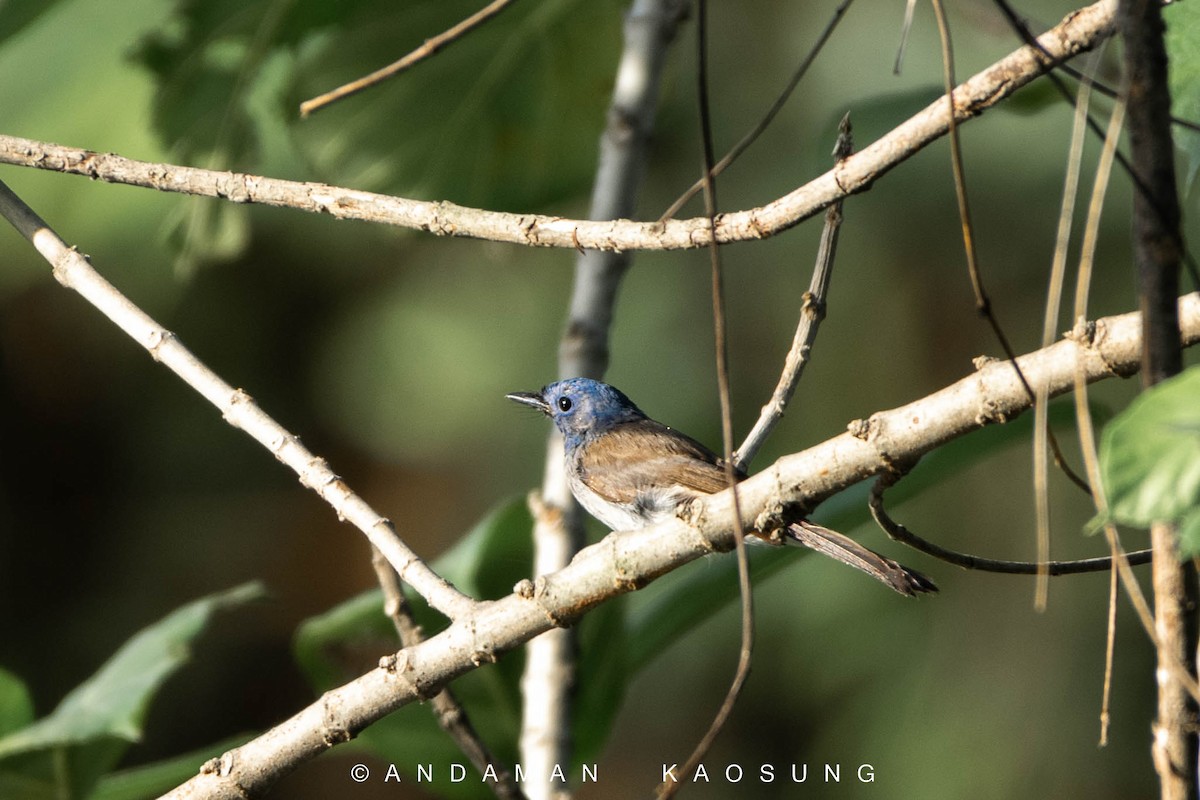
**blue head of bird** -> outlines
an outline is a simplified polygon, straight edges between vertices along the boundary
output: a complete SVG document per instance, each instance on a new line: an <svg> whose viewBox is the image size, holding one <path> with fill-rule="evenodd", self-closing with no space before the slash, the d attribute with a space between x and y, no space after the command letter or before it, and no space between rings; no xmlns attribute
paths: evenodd
<svg viewBox="0 0 1200 800"><path fill-rule="evenodd" d="M620 424L646 418L644 414L623 392L607 384L587 378L572 378L550 384L537 392L519 392L506 395L508 399L533 407L550 417L564 438L569 449Z"/></svg>

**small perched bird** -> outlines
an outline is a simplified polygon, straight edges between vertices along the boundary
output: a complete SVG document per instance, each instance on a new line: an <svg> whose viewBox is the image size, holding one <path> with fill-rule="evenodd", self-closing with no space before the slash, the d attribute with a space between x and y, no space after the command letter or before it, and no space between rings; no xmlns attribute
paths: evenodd
<svg viewBox="0 0 1200 800"><path fill-rule="evenodd" d="M571 492L587 511L614 531L638 529L672 518L681 504L700 495L714 493L728 488L723 459L695 440L646 416L626 395L610 385L586 378L574 378L550 384L539 391L508 393L507 398L539 410L553 420L565 441L565 468ZM846 536L806 521L791 523L784 531L785 539L811 548L863 571L905 596L938 591L935 585L924 576L866 548ZM747 476L738 470L736 477L741 480Z"/></svg>

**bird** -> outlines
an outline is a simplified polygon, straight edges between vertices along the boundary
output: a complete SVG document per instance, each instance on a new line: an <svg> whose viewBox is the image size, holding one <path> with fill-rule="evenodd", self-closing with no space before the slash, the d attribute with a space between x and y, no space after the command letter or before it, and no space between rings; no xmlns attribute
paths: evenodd
<svg viewBox="0 0 1200 800"><path fill-rule="evenodd" d="M724 460L697 440L647 416L626 395L613 386L590 378L576 377L551 383L539 390L508 393L505 398L538 410L553 421L564 440L564 464L569 488L581 506L613 531L635 530L673 518L683 503L729 488ZM861 545L842 534L804 519L789 524L781 531L784 542L806 546L864 572L905 596L938 591L931 579ZM752 531L747 542L776 543L763 534ZM736 468L735 479L741 482L748 475Z"/></svg>

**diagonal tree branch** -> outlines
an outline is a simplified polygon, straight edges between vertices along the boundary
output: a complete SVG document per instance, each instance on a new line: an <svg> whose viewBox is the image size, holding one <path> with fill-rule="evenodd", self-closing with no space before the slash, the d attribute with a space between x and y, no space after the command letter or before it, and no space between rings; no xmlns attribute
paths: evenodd
<svg viewBox="0 0 1200 800"><path fill-rule="evenodd" d="M168 367L220 411L229 424L246 432L297 473L302 485L313 490L333 507L339 518L351 522L365 534L372 545L382 553L402 580L409 584L436 609L451 618L464 615L476 602L436 574L399 538L391 522L377 513L333 472L325 460L314 455L264 411L243 390L232 387L199 361L178 339L143 312L93 269L85 256L63 242L37 214L0 181L0 214L28 239L53 268L54 276L62 285L76 291L149 352L152 358Z"/></svg>
<svg viewBox="0 0 1200 800"><path fill-rule="evenodd" d="M639 531L615 533L581 551L564 570L516 585L513 595L480 605L440 633L417 646L383 658L379 668L324 694L319 700L256 739L205 764L198 775L165 796L174 800L205 798L237 800L261 796L275 780L402 706L433 695L445 684L550 629L572 624L590 609L611 598L641 588L663 574L714 551L728 551L733 545L731 495L727 491L700 499L678 519ZM887 472L894 463L910 461L957 437L1016 416L1028 409L1031 399L1007 362L989 362L975 373L915 402L852 422L847 432L802 452L786 456L738 486L743 525L758 529L775 527L785 519L866 478ZM1080 326L1085 332L1019 358L1020 366L1028 380L1054 397L1071 390L1078 366L1089 382L1138 373L1140 359L1141 315L1135 312ZM1191 293L1178 301L1183 345L1200 343L1200 293Z"/></svg>
<svg viewBox="0 0 1200 800"><path fill-rule="evenodd" d="M436 235L470 237L529 246L562 247L617 251L697 248L706 246L713 237L707 217L653 222L575 220L543 215L506 213L462 207L451 203L420 201L338 187L149 162L8 136L0 136L0 162L82 175L110 182L226 199L233 202L272 205L426 231ZM845 196L866 190L875 180L948 132L950 103L943 96L861 151L789 194L756 208L718 215L714 234L719 242L747 241L772 237L811 217ZM1041 50L1025 45L955 88L953 98L954 118L961 123L979 115L1053 67L1097 45L1113 33L1114 3L1103 0L1074 12L1037 39Z"/></svg>

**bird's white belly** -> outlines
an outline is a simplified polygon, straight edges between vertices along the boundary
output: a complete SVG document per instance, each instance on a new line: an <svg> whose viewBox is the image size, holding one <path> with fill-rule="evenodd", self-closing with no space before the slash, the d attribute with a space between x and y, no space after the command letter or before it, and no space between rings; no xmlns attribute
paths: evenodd
<svg viewBox="0 0 1200 800"><path fill-rule="evenodd" d="M572 475L569 479L570 489L583 508L611 529L616 531L640 529L673 518L680 503L691 495L676 486L670 489L652 489L639 494L635 502L628 504L612 502L598 494Z"/></svg>

